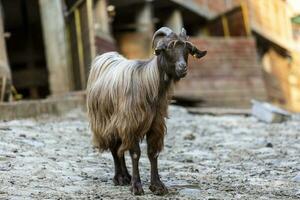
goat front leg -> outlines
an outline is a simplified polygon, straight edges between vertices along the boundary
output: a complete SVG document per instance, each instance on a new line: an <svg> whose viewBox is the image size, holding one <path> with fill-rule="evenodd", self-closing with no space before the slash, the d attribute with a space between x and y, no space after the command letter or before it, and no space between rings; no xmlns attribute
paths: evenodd
<svg viewBox="0 0 300 200"><path fill-rule="evenodd" d="M141 153L140 147L139 146L139 142L137 141L136 140L133 146L130 150L130 154L132 161L132 170L131 187L131 192L135 195L140 195L144 194L144 193L141 182L139 171L139 160Z"/></svg>
<svg viewBox="0 0 300 200"><path fill-rule="evenodd" d="M128 172L126 165L124 154L120 155L118 155L118 150L120 147L121 143L119 140L116 144L110 147L111 152L113 157L115 169L115 174L113 180L114 184L123 186L124 185L129 185L131 180L131 177L129 173Z"/></svg>
<svg viewBox="0 0 300 200"><path fill-rule="evenodd" d="M164 127L162 127L156 132L149 132L147 135L147 143L148 157L150 162L151 168L151 180L149 188L155 195L164 195L168 193L168 190L166 186L161 182L158 171L158 155L161 150L162 150L163 146L164 131Z"/></svg>

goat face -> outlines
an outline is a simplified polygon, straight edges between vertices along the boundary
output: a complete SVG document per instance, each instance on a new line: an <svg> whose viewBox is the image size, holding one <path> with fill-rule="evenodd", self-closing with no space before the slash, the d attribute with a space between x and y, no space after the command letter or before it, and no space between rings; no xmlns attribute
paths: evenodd
<svg viewBox="0 0 300 200"><path fill-rule="evenodd" d="M157 55L161 55L164 59L166 63L165 68L166 73L177 80L186 76L187 72L188 59L188 55L190 54L197 58L200 58L206 55L206 51L202 51L198 49L191 43L187 41L188 39L184 27L179 35L175 34L173 31L168 33L163 37L160 38L156 44L155 53ZM159 32L159 30L154 34L154 39L158 36L157 32ZM160 30L166 28L166 27L160 28Z"/></svg>

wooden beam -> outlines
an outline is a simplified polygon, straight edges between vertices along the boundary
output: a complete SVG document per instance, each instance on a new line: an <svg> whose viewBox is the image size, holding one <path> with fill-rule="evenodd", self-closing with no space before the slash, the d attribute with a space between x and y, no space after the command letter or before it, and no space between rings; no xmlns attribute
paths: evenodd
<svg viewBox="0 0 300 200"><path fill-rule="evenodd" d="M251 30L249 17L249 13L247 5L247 2L242 0L241 3L242 12L243 18L244 23L247 36L251 36Z"/></svg>
<svg viewBox="0 0 300 200"><path fill-rule="evenodd" d="M222 18L222 23L224 35L226 38L230 37L230 32L228 22L226 15L222 15L221 20Z"/></svg>
<svg viewBox="0 0 300 200"><path fill-rule="evenodd" d="M74 11L75 22L76 34L78 57L79 62L80 80L82 89L86 87L85 69L84 64L84 57L83 46L82 37L80 16L80 12L78 8Z"/></svg>

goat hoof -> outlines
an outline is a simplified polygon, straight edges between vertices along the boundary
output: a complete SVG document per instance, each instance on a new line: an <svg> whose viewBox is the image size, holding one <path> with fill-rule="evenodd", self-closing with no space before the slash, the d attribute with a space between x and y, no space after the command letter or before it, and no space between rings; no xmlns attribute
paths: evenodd
<svg viewBox="0 0 300 200"><path fill-rule="evenodd" d="M150 184L149 188L155 195L164 195L168 193L168 190L166 186L161 182L156 182L158 183L151 183L151 186Z"/></svg>
<svg viewBox="0 0 300 200"><path fill-rule="evenodd" d="M129 185L131 181L131 176L129 175L118 174L114 176L113 181L115 185L126 186L124 185Z"/></svg>
<svg viewBox="0 0 300 200"><path fill-rule="evenodd" d="M134 182L136 183L132 183L131 189L130 189L133 194L136 195L143 195L144 193L144 189L143 191L142 184L139 182Z"/></svg>

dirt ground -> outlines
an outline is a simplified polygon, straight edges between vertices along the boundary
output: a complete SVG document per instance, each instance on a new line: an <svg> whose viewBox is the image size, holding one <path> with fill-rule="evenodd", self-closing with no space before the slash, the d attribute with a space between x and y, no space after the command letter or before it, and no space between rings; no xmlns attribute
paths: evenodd
<svg viewBox="0 0 300 200"><path fill-rule="evenodd" d="M168 195L163 197L154 196L148 188L149 184L149 164L146 154L146 145L142 143L142 157L140 161L140 170L145 192L145 196L135 197L131 195L128 186L113 186L112 180L113 172L112 158L108 152L100 153L94 150L91 146L88 124L84 113L79 110L75 110L61 117L49 116L43 116L38 119L29 119L0 122L0 199L208 199L212 200L235 199L281 199L300 199L300 118L296 117L285 123L271 125L262 123L251 117L237 116L223 116L191 115L183 108L171 106L168 124L168 133L166 137L164 150L159 157L160 175L170 191ZM130 160L127 154L127 162L130 167Z"/></svg>

